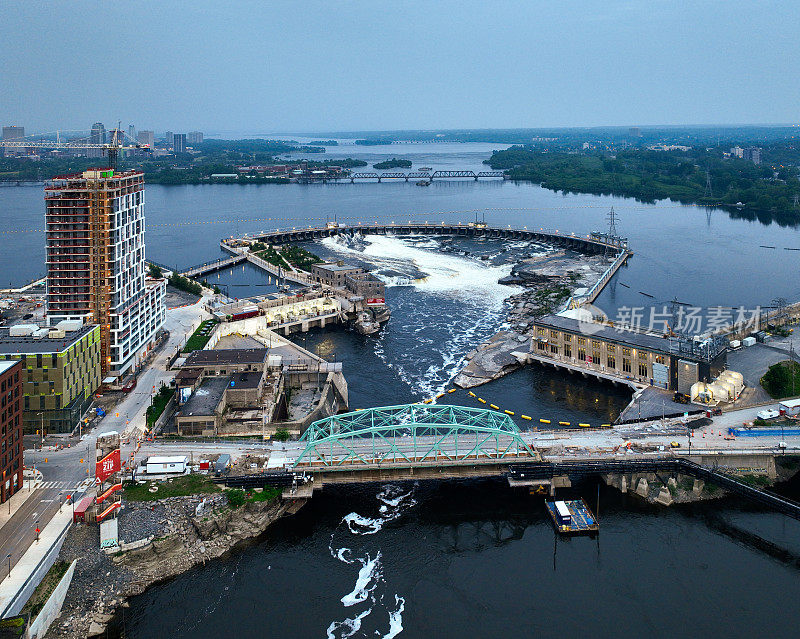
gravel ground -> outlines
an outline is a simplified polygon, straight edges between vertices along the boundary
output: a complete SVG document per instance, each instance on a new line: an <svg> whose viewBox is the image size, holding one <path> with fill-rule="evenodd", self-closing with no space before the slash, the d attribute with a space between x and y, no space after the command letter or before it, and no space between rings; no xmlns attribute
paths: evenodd
<svg viewBox="0 0 800 639"><path fill-rule="evenodd" d="M127 543L150 537L158 537L166 534L169 528L165 505L159 502L126 502L124 507L121 511L119 519L119 539Z"/></svg>
<svg viewBox="0 0 800 639"><path fill-rule="evenodd" d="M115 593L120 591L120 587L135 581L134 575L129 571L114 566L109 557L99 548L99 526L79 525L72 527L65 540L58 558L68 561L78 558L72 582L66 596L61 615L53 624L48 632L47 637L74 637L74 627L84 625L84 620L95 615L110 614L121 602L121 598L117 598Z"/></svg>

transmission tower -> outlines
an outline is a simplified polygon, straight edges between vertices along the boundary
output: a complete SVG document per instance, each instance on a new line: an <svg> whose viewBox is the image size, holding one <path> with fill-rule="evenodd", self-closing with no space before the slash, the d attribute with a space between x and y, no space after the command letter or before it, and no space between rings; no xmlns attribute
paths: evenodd
<svg viewBox="0 0 800 639"><path fill-rule="evenodd" d="M708 169L706 169L706 184L704 193L704 197L713 197L711 182L710 173Z"/></svg>
<svg viewBox="0 0 800 639"><path fill-rule="evenodd" d="M604 250L604 257L607 262L608 259L609 245L614 242L617 235L617 227L616 229L617 216L613 207L612 207L607 215L608 225L607 238L606 246Z"/></svg>

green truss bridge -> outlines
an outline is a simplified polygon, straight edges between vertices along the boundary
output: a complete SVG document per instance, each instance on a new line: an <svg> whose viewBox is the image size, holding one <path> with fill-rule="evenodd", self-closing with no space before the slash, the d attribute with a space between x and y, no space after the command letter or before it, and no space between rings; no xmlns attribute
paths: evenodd
<svg viewBox="0 0 800 639"><path fill-rule="evenodd" d="M312 423L301 438L295 457L287 459L295 472L302 471L335 482L375 481L408 478L443 478L500 475L508 471L511 464L527 461L540 461L540 456L523 439L517 426L508 416L491 410L447 405L406 404L395 406L372 408L329 417Z"/></svg>

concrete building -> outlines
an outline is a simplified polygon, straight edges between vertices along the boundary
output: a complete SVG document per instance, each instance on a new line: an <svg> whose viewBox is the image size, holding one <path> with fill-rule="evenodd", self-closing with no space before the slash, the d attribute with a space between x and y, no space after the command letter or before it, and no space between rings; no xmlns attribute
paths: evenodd
<svg viewBox="0 0 800 639"><path fill-rule="evenodd" d="M758 166L761 162L761 153L762 149L758 147L749 147L744 149L742 157L747 160L751 161Z"/></svg>
<svg viewBox="0 0 800 639"><path fill-rule="evenodd" d="M0 469L2 473L0 488L0 503L4 503L8 499L22 486L23 476L22 447L22 364L17 361L2 361L0 365Z"/></svg>
<svg viewBox="0 0 800 639"><path fill-rule="evenodd" d="M146 146L152 149L154 148L154 132L151 130L143 130L138 132L137 138L137 142L141 145Z"/></svg>
<svg viewBox="0 0 800 639"><path fill-rule="evenodd" d="M25 433L32 433L43 430L47 433L70 433L77 427L79 421L91 405L92 395L101 384L100 326L83 324L77 321L64 321L49 329L31 325L20 325L0 330L0 361L21 361L23 365L21 369L24 414L23 419Z"/></svg>
<svg viewBox="0 0 800 639"><path fill-rule="evenodd" d="M350 274L345 277L345 285L346 289L355 295L363 297L368 305L385 305L385 284L371 273L364 272Z"/></svg>
<svg viewBox="0 0 800 639"><path fill-rule="evenodd" d="M144 178L140 171L118 172L98 169L55 178L46 188L47 312L50 325L66 319L79 319L99 325L103 376L120 377L133 369L154 344L165 317L164 301L166 281L147 279L145 264Z"/></svg>
<svg viewBox="0 0 800 639"><path fill-rule="evenodd" d="M714 380L724 369L726 361L726 348L715 342L664 337L651 333L644 333L604 324L598 324L560 315L549 315L534 321L535 328L530 351L532 358L544 362L563 363L567 369L597 372L600 376L617 378L689 394L694 382Z"/></svg>
<svg viewBox="0 0 800 639"><path fill-rule="evenodd" d="M205 376L226 376L236 372L263 371L266 365L269 348L253 348L251 349L234 349L200 350L194 351L188 355L181 369L201 369Z"/></svg>
<svg viewBox="0 0 800 639"><path fill-rule="evenodd" d="M107 133L103 123L97 122L92 125L90 135L90 142L93 144L107 144ZM87 157L103 157L103 150L91 148L86 150Z"/></svg>
<svg viewBox="0 0 800 639"><path fill-rule="evenodd" d="M174 133L171 131L166 131L164 137L167 147L172 148L173 144L174 137Z"/></svg>
<svg viewBox="0 0 800 639"><path fill-rule="evenodd" d="M173 134L173 142L172 146L175 153L184 153L186 150L186 134Z"/></svg>
<svg viewBox="0 0 800 639"><path fill-rule="evenodd" d="M192 131L187 134L187 140L188 144L202 144L203 140L203 132L197 131Z"/></svg>
<svg viewBox="0 0 800 639"><path fill-rule="evenodd" d="M204 378L196 390L180 408L175 417L176 428L179 435L190 435L209 436L218 434L221 426L226 406L225 395L230 383L230 376L212 376Z"/></svg>
<svg viewBox="0 0 800 639"><path fill-rule="evenodd" d="M4 126L2 131L3 137L2 136L3 141L11 141L24 139L25 135L25 129L21 126L15 126ZM26 155L26 148L7 148L3 147L3 151L6 156Z"/></svg>

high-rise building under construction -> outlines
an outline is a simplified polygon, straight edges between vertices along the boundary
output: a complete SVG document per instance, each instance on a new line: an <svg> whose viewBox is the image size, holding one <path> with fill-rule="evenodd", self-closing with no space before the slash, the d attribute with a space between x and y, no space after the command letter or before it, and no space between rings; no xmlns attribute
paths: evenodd
<svg viewBox="0 0 800 639"><path fill-rule="evenodd" d="M50 325L65 319L79 319L99 325L103 376L121 377L138 364L154 343L165 316L164 300L166 284L163 279L147 278L145 256L144 177L140 171L117 171L110 169L92 169L78 174L56 177L46 188L47 314Z"/></svg>

